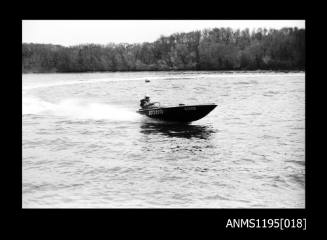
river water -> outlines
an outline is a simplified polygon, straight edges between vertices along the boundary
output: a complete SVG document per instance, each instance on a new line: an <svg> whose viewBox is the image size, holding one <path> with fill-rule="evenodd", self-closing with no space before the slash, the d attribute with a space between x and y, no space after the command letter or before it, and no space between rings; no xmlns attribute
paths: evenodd
<svg viewBox="0 0 327 240"><path fill-rule="evenodd" d="M116 73L52 74L22 74L23 88L22 138L23 162L23 208L296 208L305 208L305 73L251 72L122 72ZM217 103L217 107L206 117L187 125L162 123L151 120L134 112L139 108L139 100L148 94L153 101L159 101L163 105Z"/></svg>

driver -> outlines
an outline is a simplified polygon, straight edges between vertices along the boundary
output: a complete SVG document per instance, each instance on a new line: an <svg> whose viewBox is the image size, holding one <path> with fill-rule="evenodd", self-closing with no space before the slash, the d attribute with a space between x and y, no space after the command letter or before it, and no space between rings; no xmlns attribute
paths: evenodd
<svg viewBox="0 0 327 240"><path fill-rule="evenodd" d="M140 100L140 106L143 108L147 108L153 105L155 103L150 103L150 98L147 96L145 96L145 98Z"/></svg>

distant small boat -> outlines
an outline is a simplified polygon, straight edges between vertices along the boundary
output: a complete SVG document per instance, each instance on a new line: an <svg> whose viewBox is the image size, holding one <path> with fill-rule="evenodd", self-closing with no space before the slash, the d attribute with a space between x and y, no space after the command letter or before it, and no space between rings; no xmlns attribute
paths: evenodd
<svg viewBox="0 0 327 240"><path fill-rule="evenodd" d="M145 82L150 82L150 80L146 79Z"/></svg>
<svg viewBox="0 0 327 240"><path fill-rule="evenodd" d="M155 119L164 121L179 122L186 122L184 123L195 121L200 119L204 117L210 113L217 105L215 104L190 105L179 104L179 106L171 107L161 107L159 103L155 102L150 107L144 108L139 109L137 112L148 117Z"/></svg>

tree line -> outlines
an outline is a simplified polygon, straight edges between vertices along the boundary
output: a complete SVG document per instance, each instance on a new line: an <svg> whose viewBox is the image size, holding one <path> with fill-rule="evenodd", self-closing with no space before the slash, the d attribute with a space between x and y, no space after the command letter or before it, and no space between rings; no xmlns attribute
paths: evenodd
<svg viewBox="0 0 327 240"><path fill-rule="evenodd" d="M22 73L35 72L81 72L104 71L139 71L184 70L304 70L305 64L305 30L296 28L270 29L243 30L233 30L229 28L215 28L185 33L176 33L169 36L162 36L156 41L137 44L115 44L111 43L106 45L88 44L66 47L58 45L46 44L22 43Z"/></svg>

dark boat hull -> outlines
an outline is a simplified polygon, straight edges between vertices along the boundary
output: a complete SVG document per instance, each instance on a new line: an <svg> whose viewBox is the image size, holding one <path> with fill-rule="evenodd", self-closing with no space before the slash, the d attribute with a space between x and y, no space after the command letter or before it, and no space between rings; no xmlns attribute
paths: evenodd
<svg viewBox="0 0 327 240"><path fill-rule="evenodd" d="M215 104L206 104L204 105L186 105L174 107L159 107L147 109L141 109L137 112L139 113L145 115L151 118L164 121L179 122L190 122L198 120L204 117L212 111L217 105Z"/></svg>

